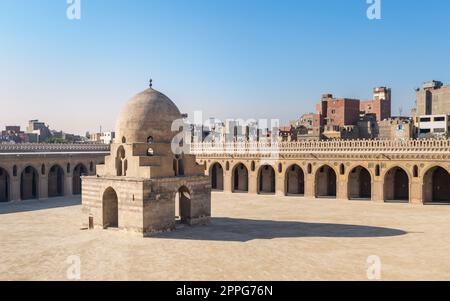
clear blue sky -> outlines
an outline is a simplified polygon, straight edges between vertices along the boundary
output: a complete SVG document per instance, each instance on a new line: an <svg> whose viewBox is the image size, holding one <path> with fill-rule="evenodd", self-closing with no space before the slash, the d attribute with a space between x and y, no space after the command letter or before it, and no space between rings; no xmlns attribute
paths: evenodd
<svg viewBox="0 0 450 301"><path fill-rule="evenodd" d="M386 85L393 88L393 113L401 106L406 114L414 104L414 89L426 80L437 79L450 84L450 0L382 0L382 20L371 21L366 18L367 0L85 0L81 0L81 21L71 21L66 18L67 0L0 0L0 126L7 124L25 124L28 119L39 118L49 123L52 128L79 133L97 130L100 125L105 129L113 129L117 115L128 98L147 87L148 77L154 77L154 87L171 97L183 112L191 114L195 110L203 110L205 119L211 116L219 118L279 118L285 122L313 110L322 93L329 92L341 97L370 98L373 86Z"/></svg>

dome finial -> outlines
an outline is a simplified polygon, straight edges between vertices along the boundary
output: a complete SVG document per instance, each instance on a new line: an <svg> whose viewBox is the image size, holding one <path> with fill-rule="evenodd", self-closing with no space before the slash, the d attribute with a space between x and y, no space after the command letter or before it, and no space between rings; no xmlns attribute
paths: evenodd
<svg viewBox="0 0 450 301"><path fill-rule="evenodd" d="M149 83L149 87L152 88L153 82L152 78L150 78Z"/></svg>

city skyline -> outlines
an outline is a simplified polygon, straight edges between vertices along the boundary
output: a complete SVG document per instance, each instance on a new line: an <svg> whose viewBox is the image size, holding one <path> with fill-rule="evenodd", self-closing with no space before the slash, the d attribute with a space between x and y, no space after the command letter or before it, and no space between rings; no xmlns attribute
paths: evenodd
<svg viewBox="0 0 450 301"><path fill-rule="evenodd" d="M164 296L201 298L234 297L279 297L281 293L296 294L308 287L295 281L437 281L450 280L448 230L450 226L450 52L450 1L444 0L84 0L0 0L0 234L3 255L0 266L0 281L66 281L79 287L83 282L112 281L148 281L146 292L153 288Z"/></svg>
<svg viewBox="0 0 450 301"><path fill-rule="evenodd" d="M0 97L2 105L9 108L0 112L0 127L7 125L25 125L28 120L40 119L55 129L78 134L97 131L101 125L106 130L114 130L116 119L123 105L134 92L145 88L149 77L154 78L154 87L176 101L183 112L192 115L195 110L202 110L204 118L280 118L283 124L313 110L322 93L331 93L337 97L371 99L373 87L386 86L392 88L392 113L397 116L400 106L406 116L414 105L415 97L414 88L421 86L424 81L435 79L448 84L450 80L447 70L450 66L448 61L439 61L450 49L450 41L442 39L450 22L446 17L450 3L438 0L430 1L423 16L423 4L412 1L382 1L382 20L369 20L366 15L368 4L364 1L285 1L281 4L274 1L222 1L212 4L205 1L171 1L135 1L126 5L119 2L81 1L81 20L67 20L67 1L3 1L0 5L0 38L4 47L0 61ZM423 36L436 43L419 43ZM419 16L423 22L418 26L415 21Z"/></svg>

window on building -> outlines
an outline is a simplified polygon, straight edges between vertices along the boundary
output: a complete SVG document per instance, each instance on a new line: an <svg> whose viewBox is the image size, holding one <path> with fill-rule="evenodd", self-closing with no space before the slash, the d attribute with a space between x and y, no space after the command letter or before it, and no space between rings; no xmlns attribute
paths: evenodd
<svg viewBox="0 0 450 301"><path fill-rule="evenodd" d="M431 130L429 129L420 129L420 134L427 134L431 132Z"/></svg>
<svg viewBox="0 0 450 301"><path fill-rule="evenodd" d="M434 121L439 122L445 121L445 117L443 116L439 117L435 117L434 120Z"/></svg>
<svg viewBox="0 0 450 301"><path fill-rule="evenodd" d="M431 122L431 118L427 117L423 117L425 118L420 118L420 122Z"/></svg>
<svg viewBox="0 0 450 301"><path fill-rule="evenodd" d="M340 174L343 175L345 174L345 168L344 164L340 164Z"/></svg>
<svg viewBox="0 0 450 301"><path fill-rule="evenodd" d="M445 128L438 128L434 129L434 132L437 133L445 133Z"/></svg>

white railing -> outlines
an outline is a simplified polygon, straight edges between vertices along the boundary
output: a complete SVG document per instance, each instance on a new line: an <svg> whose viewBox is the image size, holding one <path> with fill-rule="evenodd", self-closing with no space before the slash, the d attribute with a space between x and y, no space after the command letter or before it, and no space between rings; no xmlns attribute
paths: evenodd
<svg viewBox="0 0 450 301"><path fill-rule="evenodd" d="M322 153L431 153L450 154L450 140L411 140L403 141L381 140L352 140L350 141L312 141L290 142L278 142L274 143L266 142L259 142L213 143L199 143L191 145L191 153L195 155L202 156L226 154L240 154L257 155L279 153L277 154Z"/></svg>
<svg viewBox="0 0 450 301"><path fill-rule="evenodd" d="M64 153L83 152L90 153L105 152L109 152L111 146L102 144L0 144L0 154L3 153L47 153L60 152Z"/></svg>

